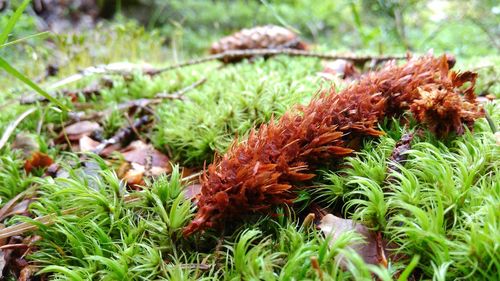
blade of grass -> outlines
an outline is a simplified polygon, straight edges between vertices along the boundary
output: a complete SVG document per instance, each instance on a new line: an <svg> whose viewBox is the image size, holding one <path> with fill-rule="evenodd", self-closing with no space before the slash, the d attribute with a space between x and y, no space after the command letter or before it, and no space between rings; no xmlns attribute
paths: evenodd
<svg viewBox="0 0 500 281"><path fill-rule="evenodd" d="M15 25L19 19L21 15L31 1L32 0L25 0L18 8L13 15L9 20L4 31L0 34L0 45L2 45L7 41L8 37L8 36L13 29Z"/></svg>
<svg viewBox="0 0 500 281"><path fill-rule="evenodd" d="M8 42L2 45L0 45L0 49L5 47L19 43L23 41L37 37L40 37L46 35L50 33L49 31L44 31L39 33L27 36L13 41Z"/></svg>
<svg viewBox="0 0 500 281"><path fill-rule="evenodd" d="M23 113L7 127L3 134L1 139L0 140L0 149L4 148L3 147L7 142L10 136L14 131L15 129L23 119L24 119L29 115L35 111L36 111L36 108L31 108L29 109Z"/></svg>
<svg viewBox="0 0 500 281"><path fill-rule="evenodd" d="M39 87L38 85L18 71L2 58L0 56L0 67L2 68L10 74L23 82L41 95L48 99L50 101L58 106L62 109L66 111L69 111L69 109L56 99Z"/></svg>

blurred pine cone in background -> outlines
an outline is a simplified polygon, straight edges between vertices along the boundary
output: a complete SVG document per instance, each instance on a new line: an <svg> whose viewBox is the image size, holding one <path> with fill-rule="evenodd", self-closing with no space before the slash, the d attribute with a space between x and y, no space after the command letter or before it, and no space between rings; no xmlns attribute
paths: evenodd
<svg viewBox="0 0 500 281"><path fill-rule="evenodd" d="M210 51L211 54L217 54L229 51L255 49L274 49L287 48L303 50L307 50L307 44L300 40L297 34L283 27L272 25L267 25L265 26L259 26L248 29L243 29L231 35L227 36L212 44ZM244 56L232 57L222 59L226 63L231 63L240 61L251 56L246 55Z"/></svg>

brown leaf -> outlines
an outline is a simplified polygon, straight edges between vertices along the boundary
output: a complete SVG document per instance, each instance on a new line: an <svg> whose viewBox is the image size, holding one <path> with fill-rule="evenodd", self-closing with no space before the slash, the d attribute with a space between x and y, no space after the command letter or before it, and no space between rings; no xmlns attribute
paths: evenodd
<svg viewBox="0 0 500 281"><path fill-rule="evenodd" d="M184 167L182 167L181 172L181 177L184 178L192 176L193 174L197 174L201 171L199 169L195 169Z"/></svg>
<svg viewBox="0 0 500 281"><path fill-rule="evenodd" d="M32 277L34 273L34 267L30 265L26 266L20 271L20 273L18 279L18 281L27 281L32 280L31 276Z"/></svg>
<svg viewBox="0 0 500 281"><path fill-rule="evenodd" d="M21 192L14 197L6 203L4 204L0 210L0 221L2 221L6 218L14 214L21 214L27 212L29 204L34 194L32 193Z"/></svg>
<svg viewBox="0 0 500 281"><path fill-rule="evenodd" d="M154 166L150 167L149 171L146 170L146 167L140 164L132 162L130 164L131 168L124 174L123 178L129 186L133 187L137 187L141 185L145 185L144 178L148 176L157 177L163 174L171 173L171 167L162 167Z"/></svg>
<svg viewBox="0 0 500 281"><path fill-rule="evenodd" d="M52 158L46 154L41 152L36 152L31 155L31 158L30 158L25 161L24 168L26 172L26 173L30 173L33 169L40 169L49 167L53 162Z"/></svg>
<svg viewBox="0 0 500 281"><path fill-rule="evenodd" d="M24 158L28 158L32 153L39 150L40 149L39 144L36 140L33 135L26 133L22 132L18 134L17 134L15 139L12 145L12 150L18 149L23 151L23 154Z"/></svg>
<svg viewBox="0 0 500 281"><path fill-rule="evenodd" d="M330 214L323 217L318 227L327 236L331 236L330 245L334 242L343 234L350 231L353 231L357 233L365 240L362 242L357 241L348 246L356 251L364 260L366 263L373 264L379 264L382 258L379 253L377 242L377 233L369 230L368 228L349 219L343 219ZM343 257L336 257L339 258L342 265L345 266L346 262ZM386 244L385 240L383 244Z"/></svg>
<svg viewBox="0 0 500 281"><path fill-rule="evenodd" d="M92 151L101 143L97 141L96 141L91 138L87 136L83 136L83 137L79 139L79 150L82 152L87 152Z"/></svg>
<svg viewBox="0 0 500 281"><path fill-rule="evenodd" d="M32 201L31 199L26 199L22 201L13 206L14 207L4 214L3 215L1 219L3 220L4 218L15 215L28 215L28 212L29 206Z"/></svg>
<svg viewBox="0 0 500 281"><path fill-rule="evenodd" d="M42 238L39 236L34 235L23 238L19 236L14 236L9 239L8 243L0 248L5 267L4 270L8 270L10 272L15 276L18 276L19 280L30 280L29 278L31 277L35 269L30 267L28 261L24 258L28 255L33 251L36 250L34 244Z"/></svg>
<svg viewBox="0 0 500 281"><path fill-rule="evenodd" d="M145 184L144 179L144 169L140 170L134 169L129 169L131 170L127 171L123 177L123 179L129 186L134 187L135 187L139 185L143 185Z"/></svg>
<svg viewBox="0 0 500 281"><path fill-rule="evenodd" d="M121 151L125 160L132 163L136 163L145 166L149 160L148 161L148 157L152 157L151 164L154 167L165 167L165 168L170 166L168 157L159 151L153 148L152 144L147 144L139 140L133 142L127 147Z"/></svg>
<svg viewBox="0 0 500 281"><path fill-rule="evenodd" d="M57 139L58 143L64 142L65 138L64 133L67 137L70 141L77 141L84 136L89 136L93 133L97 131L101 131L102 129L100 125L96 122L90 121L80 121L66 127L64 129L60 134Z"/></svg>

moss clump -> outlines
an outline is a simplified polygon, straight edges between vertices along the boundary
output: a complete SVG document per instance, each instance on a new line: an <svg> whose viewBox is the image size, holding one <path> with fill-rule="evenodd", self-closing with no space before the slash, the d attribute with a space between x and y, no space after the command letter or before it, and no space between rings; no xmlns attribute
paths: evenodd
<svg viewBox="0 0 500 281"><path fill-rule="evenodd" d="M157 113L160 119L156 126L153 142L158 147L171 149L175 160L188 165L202 165L204 161L210 161L214 153L223 153L236 135L242 137L253 126L267 121L274 115L280 115L288 108L294 104L306 102L315 92L318 88L318 78L315 73L321 69L316 59L302 59L279 57L267 61L263 60L258 60L250 64L246 63L228 66L214 73L209 73L208 81L200 87L186 94L189 100L166 103L158 108Z"/></svg>

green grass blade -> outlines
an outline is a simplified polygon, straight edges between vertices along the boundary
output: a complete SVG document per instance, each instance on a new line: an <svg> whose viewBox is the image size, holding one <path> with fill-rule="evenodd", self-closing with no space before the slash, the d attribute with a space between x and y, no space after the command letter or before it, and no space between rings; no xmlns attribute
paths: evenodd
<svg viewBox="0 0 500 281"><path fill-rule="evenodd" d="M0 45L0 49L5 47L19 43L23 41L37 37L40 37L46 35L50 33L49 31L46 31L42 32L27 36L13 41L8 42L2 45Z"/></svg>
<svg viewBox="0 0 500 281"><path fill-rule="evenodd" d="M53 97L38 86L38 85L18 71L2 58L0 56L0 67L2 68L10 74L23 82L41 95L43 96L53 103L57 105L62 109L68 111L70 110L60 102Z"/></svg>
<svg viewBox="0 0 500 281"><path fill-rule="evenodd" d="M0 45L2 45L7 41L8 37L8 36L13 29L15 25L19 19L21 15L31 1L32 0L25 0L18 8L15 12L14 14L9 20L4 31L0 34Z"/></svg>
<svg viewBox="0 0 500 281"><path fill-rule="evenodd" d="M421 256L417 255L413 257L410 263L404 270L401 274L399 278L396 280L400 281L404 281L409 279L410 275L418 264L420 257Z"/></svg>
<svg viewBox="0 0 500 281"><path fill-rule="evenodd" d="M59 273L63 275L69 279L69 280L76 281L84 281L84 279L74 271L70 269L60 266L52 265L46 267L42 269L39 273Z"/></svg>

